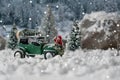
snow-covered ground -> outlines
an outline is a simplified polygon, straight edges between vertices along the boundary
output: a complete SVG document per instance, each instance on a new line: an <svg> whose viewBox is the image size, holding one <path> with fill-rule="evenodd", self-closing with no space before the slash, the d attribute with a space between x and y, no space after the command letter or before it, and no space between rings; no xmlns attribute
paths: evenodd
<svg viewBox="0 0 120 80"><path fill-rule="evenodd" d="M63 57L57 56L51 59L45 60L40 57L30 58L21 59L15 58L13 56L14 51L12 51L8 49L0 51L0 80L89 80L120 80L120 56L116 56L114 55L118 52L115 50L78 50L74 52L66 51Z"/></svg>

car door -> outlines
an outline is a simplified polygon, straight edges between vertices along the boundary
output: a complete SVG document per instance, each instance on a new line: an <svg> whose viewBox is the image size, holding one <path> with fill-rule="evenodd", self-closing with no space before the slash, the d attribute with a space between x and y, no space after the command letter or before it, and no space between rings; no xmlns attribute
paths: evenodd
<svg viewBox="0 0 120 80"><path fill-rule="evenodd" d="M29 44L27 48L27 52L32 55L33 54L41 54L41 45L37 45L37 43L33 42Z"/></svg>

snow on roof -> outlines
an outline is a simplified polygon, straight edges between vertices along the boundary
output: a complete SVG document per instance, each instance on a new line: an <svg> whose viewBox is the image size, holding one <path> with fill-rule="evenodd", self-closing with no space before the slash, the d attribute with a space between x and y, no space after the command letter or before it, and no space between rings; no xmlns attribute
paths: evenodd
<svg viewBox="0 0 120 80"><path fill-rule="evenodd" d="M100 19L100 21L108 19L116 20L119 16L120 17L119 15L118 17L118 13L112 12L114 13L106 13L105 11L101 11L99 12L93 12L90 14L86 14L83 19L83 20L86 19L90 20L91 21L99 21Z"/></svg>
<svg viewBox="0 0 120 80"><path fill-rule="evenodd" d="M91 32L100 32L100 34L102 30L103 31L105 32L105 36L104 36L106 40L108 36L112 35L111 31L110 33L110 28L112 27L116 27L114 23L116 23L119 27L119 24L117 24L118 20L120 20L120 14L119 16L117 12L107 13L104 11L100 11L102 12L93 12L90 14L86 14L83 18L79 23L79 28L80 26L83 36L84 34L84 39L85 39L89 36Z"/></svg>
<svg viewBox="0 0 120 80"><path fill-rule="evenodd" d="M108 27L112 25L110 24L107 26L103 26L103 23L105 23L105 20L114 20L116 22L120 17L117 12L109 13L104 12L106 11L103 11L99 12L93 12L90 14L86 14L80 22L79 24L81 28L81 24L87 24L89 26L86 31L91 32L97 32L95 31L99 32L105 28L103 27L108 28L110 28ZM89 24L91 23L84 23L85 19L86 20L90 21L95 23L91 25ZM84 27L83 25L82 27Z"/></svg>

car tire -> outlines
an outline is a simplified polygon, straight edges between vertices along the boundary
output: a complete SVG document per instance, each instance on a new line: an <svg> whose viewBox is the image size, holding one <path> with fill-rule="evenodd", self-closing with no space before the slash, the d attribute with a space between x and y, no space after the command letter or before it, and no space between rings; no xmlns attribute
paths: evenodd
<svg viewBox="0 0 120 80"><path fill-rule="evenodd" d="M21 50L17 50L16 52L15 50L14 57L21 58L25 58L25 53Z"/></svg>
<svg viewBox="0 0 120 80"><path fill-rule="evenodd" d="M45 52L44 54L44 58L47 59L53 58L55 55L55 53L51 52Z"/></svg>

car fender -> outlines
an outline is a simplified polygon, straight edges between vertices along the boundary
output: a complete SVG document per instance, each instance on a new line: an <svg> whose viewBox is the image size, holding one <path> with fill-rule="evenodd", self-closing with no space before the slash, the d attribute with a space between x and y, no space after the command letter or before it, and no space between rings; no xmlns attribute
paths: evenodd
<svg viewBox="0 0 120 80"><path fill-rule="evenodd" d="M45 48L44 46L43 53L46 52L51 52L55 53L56 56L58 54L57 50L53 47L49 46L46 46Z"/></svg>
<svg viewBox="0 0 120 80"><path fill-rule="evenodd" d="M25 49L22 47L18 47L17 51L18 50L22 50L25 54Z"/></svg>

